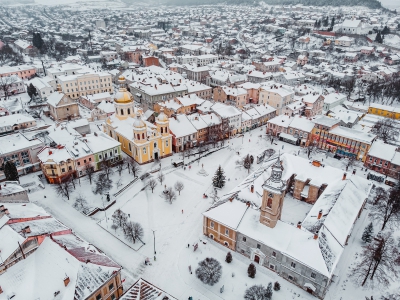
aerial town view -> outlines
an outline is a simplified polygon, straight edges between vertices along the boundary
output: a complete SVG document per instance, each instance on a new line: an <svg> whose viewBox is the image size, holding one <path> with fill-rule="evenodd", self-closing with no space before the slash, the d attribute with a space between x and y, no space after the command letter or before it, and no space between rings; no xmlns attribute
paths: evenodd
<svg viewBox="0 0 400 300"><path fill-rule="evenodd" d="M400 300L400 0L267 0L263 1L243 0L0 0L0 300L315 300Z"/></svg>

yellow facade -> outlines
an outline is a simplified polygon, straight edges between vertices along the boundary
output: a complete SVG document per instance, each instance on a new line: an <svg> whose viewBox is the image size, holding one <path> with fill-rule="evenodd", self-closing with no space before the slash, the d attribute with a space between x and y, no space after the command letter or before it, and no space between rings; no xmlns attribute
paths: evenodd
<svg viewBox="0 0 400 300"><path fill-rule="evenodd" d="M169 131L169 121L162 109L156 120L155 125L143 120L143 111L134 107L133 96L124 88L125 79L121 76L119 80L121 87L114 100L115 109L116 113L108 118L103 126L104 132L120 142L122 151L134 159L140 164L144 164L172 155L172 136Z"/></svg>
<svg viewBox="0 0 400 300"><path fill-rule="evenodd" d="M374 107L370 106L368 109L368 113L371 114L381 116L383 117L396 119L400 119L400 110L392 107L388 106L387 107L382 105L382 107Z"/></svg>

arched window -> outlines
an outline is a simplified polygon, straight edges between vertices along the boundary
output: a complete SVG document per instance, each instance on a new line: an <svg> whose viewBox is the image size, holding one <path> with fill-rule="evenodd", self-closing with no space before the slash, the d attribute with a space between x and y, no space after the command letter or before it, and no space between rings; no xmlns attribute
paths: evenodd
<svg viewBox="0 0 400 300"><path fill-rule="evenodd" d="M137 139L140 140L140 134L137 134Z"/></svg>
<svg viewBox="0 0 400 300"><path fill-rule="evenodd" d="M118 114L117 108L115 110L117 115L117 112Z"/></svg>
<svg viewBox="0 0 400 300"><path fill-rule="evenodd" d="M267 205L267 207L271 208L272 206L272 198L268 198Z"/></svg>
<svg viewBox="0 0 400 300"><path fill-rule="evenodd" d="M155 141L154 145L154 148L157 148L157 143Z"/></svg>
<svg viewBox="0 0 400 300"><path fill-rule="evenodd" d="M146 134L142 133L142 139L145 139L145 135Z"/></svg>
<svg viewBox="0 0 400 300"><path fill-rule="evenodd" d="M121 109L121 115L124 115L123 109Z"/></svg>
<svg viewBox="0 0 400 300"><path fill-rule="evenodd" d="M161 127L161 133L163 133L163 127Z"/></svg>
<svg viewBox="0 0 400 300"><path fill-rule="evenodd" d="M167 127L165 127L165 133L168 133Z"/></svg>
<svg viewBox="0 0 400 300"><path fill-rule="evenodd" d="M128 115L130 114L130 109L129 107L127 111Z"/></svg>
<svg viewBox="0 0 400 300"><path fill-rule="evenodd" d="M129 151L132 151L131 144L129 142Z"/></svg>

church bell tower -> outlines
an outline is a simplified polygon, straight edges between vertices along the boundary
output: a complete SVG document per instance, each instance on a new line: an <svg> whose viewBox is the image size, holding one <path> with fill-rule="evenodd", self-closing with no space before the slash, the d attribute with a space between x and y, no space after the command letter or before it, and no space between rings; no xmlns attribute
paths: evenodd
<svg viewBox="0 0 400 300"><path fill-rule="evenodd" d="M280 220L285 192L286 185L282 178L282 172L283 170L280 159L280 155L279 155L276 162L272 165L271 170L271 174L269 178L264 182L263 186L263 193L260 218L260 222L265 225L272 228L276 226L278 220Z"/></svg>

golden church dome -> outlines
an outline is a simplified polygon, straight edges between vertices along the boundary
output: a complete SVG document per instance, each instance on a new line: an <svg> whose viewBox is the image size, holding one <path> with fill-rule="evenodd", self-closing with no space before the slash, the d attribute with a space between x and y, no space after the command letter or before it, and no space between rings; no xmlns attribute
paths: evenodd
<svg viewBox="0 0 400 300"><path fill-rule="evenodd" d="M114 102L119 103L128 103L133 102L133 98L132 94L128 91L127 90L125 86L125 77L121 75L118 79L120 86L119 90L114 97Z"/></svg>
<svg viewBox="0 0 400 300"><path fill-rule="evenodd" d="M146 127L146 126L141 117L137 112L135 120L133 124L133 127L136 129L140 129Z"/></svg>

